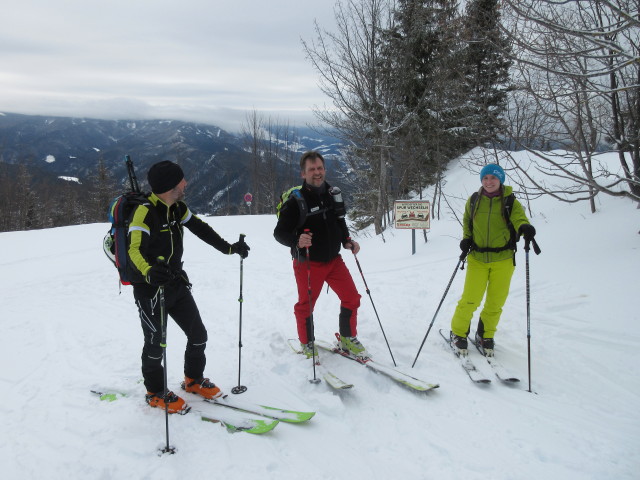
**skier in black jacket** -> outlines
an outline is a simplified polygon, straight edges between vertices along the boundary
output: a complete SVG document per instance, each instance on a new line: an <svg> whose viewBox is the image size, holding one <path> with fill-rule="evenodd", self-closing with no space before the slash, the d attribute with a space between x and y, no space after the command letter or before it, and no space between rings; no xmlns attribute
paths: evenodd
<svg viewBox="0 0 640 480"><path fill-rule="evenodd" d="M325 281L340 298L339 330L341 348L359 357L367 357L367 352L357 338L357 310L360 305L360 297L352 278L340 254L341 247L352 250L355 255L360 249L359 244L350 238L344 215L345 211L344 204L331 195L332 187L325 182L325 164L321 154L314 151L303 153L300 163L301 175L304 181L300 190L306 206L306 216L302 225L298 226L301 213L300 205L293 195L283 205L274 232L274 236L278 242L290 248L293 259L293 268L298 290L298 300L294 307L298 335L304 354L310 358L316 353L311 349L314 338L311 312ZM309 304L308 279L311 283L311 308Z"/></svg>
<svg viewBox="0 0 640 480"><path fill-rule="evenodd" d="M190 290L191 285L182 264L184 226L202 240L225 254L238 254L243 258L247 258L249 247L243 241L230 244L220 237L208 224L192 213L183 201L186 184L181 166L169 161L163 161L153 165L148 173L148 180L152 190L147 203L137 206L132 215L129 230L129 257L138 274L132 282L135 300L138 307L144 336L144 345L142 353L142 371L147 392L146 401L150 406L165 408L165 402L170 413L182 413L188 409L183 399L171 392L164 393L164 374L162 359L160 306L158 300L159 287L164 286L166 311L184 332L187 338L184 360L185 390L212 399L222 395L220 389L207 378L203 378L206 361L205 352L207 332Z"/></svg>

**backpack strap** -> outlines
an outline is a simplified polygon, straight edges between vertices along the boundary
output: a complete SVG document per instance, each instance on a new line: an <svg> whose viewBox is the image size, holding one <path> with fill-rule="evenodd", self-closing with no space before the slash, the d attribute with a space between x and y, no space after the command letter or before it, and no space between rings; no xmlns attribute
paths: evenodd
<svg viewBox="0 0 640 480"><path fill-rule="evenodd" d="M298 221L296 225L296 230L298 230L305 222L308 215L308 210L307 206L306 201L303 196L299 189L294 189L289 196L294 198L298 206L299 212L299 216Z"/></svg>
<svg viewBox="0 0 640 480"><path fill-rule="evenodd" d="M503 216L510 232L510 243L511 247L515 252L517 249L517 242L518 238L514 227L510 219L514 202L515 200L515 195L512 193L505 198L503 212Z"/></svg>
<svg viewBox="0 0 640 480"><path fill-rule="evenodd" d="M496 253L508 250L517 250L517 236L513 225L510 218L515 198L515 195L512 193L504 198L504 204L502 208L502 214L510 234L510 238L507 244L502 247L496 247L492 248L486 247L478 247L473 241L471 249L483 254L487 252ZM472 236L473 234L473 221L478 205L479 192L475 192L471 195L470 206L469 226Z"/></svg>

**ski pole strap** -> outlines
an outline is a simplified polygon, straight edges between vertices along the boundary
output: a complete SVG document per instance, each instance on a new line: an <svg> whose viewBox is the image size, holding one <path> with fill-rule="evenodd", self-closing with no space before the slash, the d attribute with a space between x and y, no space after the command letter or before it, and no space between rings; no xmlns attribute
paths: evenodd
<svg viewBox="0 0 640 480"><path fill-rule="evenodd" d="M541 252L541 250L538 245L535 239L530 240L532 241L534 249L534 253L535 251L536 255L539 255Z"/></svg>
<svg viewBox="0 0 640 480"><path fill-rule="evenodd" d="M527 240L525 238L525 244L524 248L527 253L530 249L530 243L533 243L533 248L536 255L538 255L542 252L535 239L536 238L531 238L533 239Z"/></svg>

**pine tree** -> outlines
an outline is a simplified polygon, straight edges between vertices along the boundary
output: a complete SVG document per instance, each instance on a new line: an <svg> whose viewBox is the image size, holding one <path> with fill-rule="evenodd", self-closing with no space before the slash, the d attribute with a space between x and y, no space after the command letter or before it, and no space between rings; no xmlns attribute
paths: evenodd
<svg viewBox="0 0 640 480"><path fill-rule="evenodd" d="M387 33L388 43L387 55L392 59L393 70L401 90L405 109L413 114L412 119L399 133L398 147L395 152L396 180L400 195L412 189L420 190L437 176L437 172L446 165L446 161L459 151L458 142L459 123L458 118L460 106L456 103L461 96L455 93L459 88L460 76L457 70L456 52L458 51L456 35L457 10L455 0L399 0L396 6L394 28Z"/></svg>
<svg viewBox="0 0 640 480"><path fill-rule="evenodd" d="M470 135L477 145L496 139L503 127L501 119L507 104L507 96L510 89L509 80L509 70L512 63L509 57L510 48L507 39L502 33L500 27L501 14L499 0L470 0L467 5L464 19L463 38L467 45L465 53L464 64L465 91L468 99L465 120Z"/></svg>

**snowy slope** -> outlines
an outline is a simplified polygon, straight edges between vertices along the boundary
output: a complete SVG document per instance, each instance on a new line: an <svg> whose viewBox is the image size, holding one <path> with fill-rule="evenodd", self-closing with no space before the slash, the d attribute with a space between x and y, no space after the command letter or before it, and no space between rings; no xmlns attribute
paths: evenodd
<svg viewBox="0 0 640 480"><path fill-rule="evenodd" d="M325 364L356 387L338 396L325 384L311 385L311 363L293 354L285 342L296 335L292 312L295 290L288 252L273 239L274 215L206 218L229 242L245 232L252 254L244 261L242 383L250 388L241 398L318 413L310 422L300 425L281 424L269 435L230 434L218 425L202 422L194 415L170 417L171 444L177 448L176 455L157 455L165 443L165 413L145 406L139 370L142 335L130 287L118 288L115 272L99 248L107 224L0 234L1 347L0 474L2 479L135 479L200 477L234 479L272 478L277 479L391 478L440 479L631 479L640 477L640 401L637 275L640 265L639 212L630 201L600 197L596 215L589 214L587 204L568 205L542 197L530 205L543 254L530 254L532 394L527 392L527 354L525 256L521 243L512 288L496 338L496 355L523 379L515 388L495 382L485 387L471 383L436 331L447 328L463 285L465 271L458 272L414 369L411 365L457 262L460 227L451 213L433 221L427 245L419 241L416 255L411 255L411 231L387 231L386 242L366 232L358 238L363 248L358 257L397 363L411 374L442 386L426 394L414 394L346 359L325 357ZM227 391L238 382L239 288L239 257L222 255L188 233L184 265L194 285L194 293L209 332L207 375ZM390 356L354 260L344 255L363 296L358 336L377 359L390 364ZM479 187L479 178L458 165L452 165L445 188L460 216L465 196ZM337 328L338 300L332 292L322 294L315 312L317 337L329 340ZM172 322L168 332L168 363L170 387L179 392L185 338ZM88 392L92 388L115 388L139 393L113 403L101 402ZM490 375L478 355L475 362Z"/></svg>

